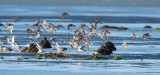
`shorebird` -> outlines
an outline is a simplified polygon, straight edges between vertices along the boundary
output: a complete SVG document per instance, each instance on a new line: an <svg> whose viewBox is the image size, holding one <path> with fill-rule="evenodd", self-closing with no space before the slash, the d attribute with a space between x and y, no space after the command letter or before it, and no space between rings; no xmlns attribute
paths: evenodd
<svg viewBox="0 0 160 75"><path fill-rule="evenodd" d="M104 42L108 40L108 36L107 35L103 35L103 34L99 36L102 40Z"/></svg>
<svg viewBox="0 0 160 75"><path fill-rule="evenodd" d="M10 32L11 34L13 30L13 27L14 25L7 22L6 25L7 23L7 28Z"/></svg>
<svg viewBox="0 0 160 75"><path fill-rule="evenodd" d="M89 47L92 45L94 45L88 40L86 40L85 43L89 51Z"/></svg>
<svg viewBox="0 0 160 75"><path fill-rule="evenodd" d="M14 42L14 47L17 51L21 52L20 47L15 43Z"/></svg>
<svg viewBox="0 0 160 75"><path fill-rule="evenodd" d="M12 48L14 48L19 51L20 51L20 47L14 42L15 36L14 36L11 38L7 36L5 36L5 39L8 41L6 42L12 46Z"/></svg>
<svg viewBox="0 0 160 75"><path fill-rule="evenodd" d="M33 41L37 39L37 36L33 35L31 35L30 34L29 39Z"/></svg>
<svg viewBox="0 0 160 75"><path fill-rule="evenodd" d="M45 32L47 31L47 29L48 27L49 29L48 24L45 19L42 24L42 26Z"/></svg>
<svg viewBox="0 0 160 75"><path fill-rule="evenodd" d="M83 30L84 28L85 27L89 27L85 24L81 24L80 26Z"/></svg>
<svg viewBox="0 0 160 75"><path fill-rule="evenodd" d="M85 34L81 37L85 40L90 40L90 39L89 35Z"/></svg>
<svg viewBox="0 0 160 75"><path fill-rule="evenodd" d="M0 52L7 52L14 51L10 48L5 46L1 46L3 47L0 47Z"/></svg>
<svg viewBox="0 0 160 75"><path fill-rule="evenodd" d="M2 43L4 42L0 41L0 48L1 46L2 45L4 44Z"/></svg>
<svg viewBox="0 0 160 75"><path fill-rule="evenodd" d="M95 49L92 54L94 56L98 55L98 53Z"/></svg>
<svg viewBox="0 0 160 75"><path fill-rule="evenodd" d="M77 25L72 24L68 24L67 26L69 31L71 27L75 27Z"/></svg>
<svg viewBox="0 0 160 75"><path fill-rule="evenodd" d="M66 39L64 38L59 38L60 42L65 43L66 41Z"/></svg>
<svg viewBox="0 0 160 75"><path fill-rule="evenodd" d="M58 43L56 43L56 47L55 47L57 51L57 53L61 53L65 50L67 50L63 48L58 45Z"/></svg>
<svg viewBox="0 0 160 75"><path fill-rule="evenodd" d="M4 39L7 41L8 45L11 39L9 36L4 36Z"/></svg>
<svg viewBox="0 0 160 75"><path fill-rule="evenodd" d="M150 33L146 33L142 35L141 38L141 39L145 41L150 39L151 35L148 34Z"/></svg>
<svg viewBox="0 0 160 75"><path fill-rule="evenodd" d="M128 46L126 42L124 40L122 44L122 45L125 51L127 49L128 47Z"/></svg>
<svg viewBox="0 0 160 75"><path fill-rule="evenodd" d="M51 44L53 41L56 41L56 39L51 37L49 40Z"/></svg>
<svg viewBox="0 0 160 75"><path fill-rule="evenodd" d="M41 36L39 35L43 32L39 29L37 29L34 31L37 37L37 38Z"/></svg>
<svg viewBox="0 0 160 75"><path fill-rule="evenodd" d="M29 34L34 33L31 29L27 28L26 28L25 32Z"/></svg>
<svg viewBox="0 0 160 75"><path fill-rule="evenodd" d="M90 34L95 35L97 36L97 32L94 28L90 27Z"/></svg>
<svg viewBox="0 0 160 75"><path fill-rule="evenodd" d="M96 25L94 26L96 30L98 23L102 23L101 19L102 21L102 18L100 17L94 17L90 20L90 24L94 23Z"/></svg>
<svg viewBox="0 0 160 75"><path fill-rule="evenodd" d="M39 26L37 27L40 28L41 21L40 18L36 18L35 22L37 23L33 25L35 26Z"/></svg>
<svg viewBox="0 0 160 75"><path fill-rule="evenodd" d="M83 49L87 47L84 46L78 46L77 48L79 49L77 51L80 53L86 51Z"/></svg>
<svg viewBox="0 0 160 75"><path fill-rule="evenodd" d="M55 31L54 25L50 23L48 26L50 31L51 31L52 34L54 34L56 30Z"/></svg>
<svg viewBox="0 0 160 75"><path fill-rule="evenodd" d="M79 43L75 40L73 39L67 43L73 48L77 48L76 47L78 44Z"/></svg>
<svg viewBox="0 0 160 75"><path fill-rule="evenodd" d="M12 44L14 44L14 39L15 37L14 36L11 38L8 36L3 37L7 40L7 43L11 45Z"/></svg>
<svg viewBox="0 0 160 75"><path fill-rule="evenodd" d="M57 24L59 25L55 25L53 26L59 30L61 28L65 28L63 27L65 26L61 25Z"/></svg>
<svg viewBox="0 0 160 75"><path fill-rule="evenodd" d="M110 31L105 28L103 28L101 33L103 33L105 35L109 34L110 36Z"/></svg>
<svg viewBox="0 0 160 75"><path fill-rule="evenodd" d="M82 33L82 35L87 35L86 31L83 29L82 30L81 28L80 33Z"/></svg>
<svg viewBox="0 0 160 75"><path fill-rule="evenodd" d="M34 33L30 28L31 27L27 24L26 23L26 28L25 32L29 34Z"/></svg>
<svg viewBox="0 0 160 75"><path fill-rule="evenodd" d="M16 22L20 21L16 18L13 18L14 23L15 22Z"/></svg>
<svg viewBox="0 0 160 75"><path fill-rule="evenodd" d="M38 50L37 54L42 54L42 50L41 46L37 43L36 47L37 47Z"/></svg>
<svg viewBox="0 0 160 75"><path fill-rule="evenodd" d="M26 44L26 47L29 48L30 46L30 44Z"/></svg>
<svg viewBox="0 0 160 75"><path fill-rule="evenodd" d="M66 12L64 12L59 16L60 22L62 19L63 21L65 17L70 15Z"/></svg>
<svg viewBox="0 0 160 75"><path fill-rule="evenodd" d="M130 34L130 35L132 39L136 39L136 34L134 32Z"/></svg>

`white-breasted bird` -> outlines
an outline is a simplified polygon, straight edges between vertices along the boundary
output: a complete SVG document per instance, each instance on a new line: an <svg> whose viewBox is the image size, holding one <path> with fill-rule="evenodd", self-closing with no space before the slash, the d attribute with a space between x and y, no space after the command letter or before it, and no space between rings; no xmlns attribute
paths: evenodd
<svg viewBox="0 0 160 75"><path fill-rule="evenodd" d="M83 49L87 47L84 46L78 46L77 48L79 49L77 51L80 53L86 51Z"/></svg>
<svg viewBox="0 0 160 75"><path fill-rule="evenodd" d="M38 50L37 54L42 54L42 52L43 52L41 47L37 42L37 46L36 46Z"/></svg>
<svg viewBox="0 0 160 75"><path fill-rule="evenodd" d="M122 45L125 51L127 49L128 47L128 46L126 42L124 40L122 44Z"/></svg>

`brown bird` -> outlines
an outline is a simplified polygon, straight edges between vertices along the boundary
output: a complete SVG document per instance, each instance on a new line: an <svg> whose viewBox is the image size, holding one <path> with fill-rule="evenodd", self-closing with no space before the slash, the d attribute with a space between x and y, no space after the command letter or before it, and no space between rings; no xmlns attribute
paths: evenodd
<svg viewBox="0 0 160 75"><path fill-rule="evenodd" d="M151 35L148 34L150 33L144 33L141 37L142 40L149 40L151 36Z"/></svg>
<svg viewBox="0 0 160 75"><path fill-rule="evenodd" d="M59 38L60 42L65 43L66 39L64 38Z"/></svg>
<svg viewBox="0 0 160 75"><path fill-rule="evenodd" d="M68 29L69 31L71 27L75 27L77 25L70 24L66 25L68 26Z"/></svg>
<svg viewBox="0 0 160 75"><path fill-rule="evenodd" d="M101 19L102 21L102 18L100 17L94 17L90 20L90 24L94 23L96 25L94 26L96 30L98 23L102 23Z"/></svg>
<svg viewBox="0 0 160 75"><path fill-rule="evenodd" d="M53 41L56 41L56 39L51 37L49 40L51 44Z"/></svg>
<svg viewBox="0 0 160 75"><path fill-rule="evenodd" d="M136 39L136 34L134 32L130 34L130 35L132 39Z"/></svg>
<svg viewBox="0 0 160 75"><path fill-rule="evenodd" d="M61 28L65 28L63 27L65 26L61 25L57 24L59 25L55 25L53 26L59 30Z"/></svg>
<svg viewBox="0 0 160 75"><path fill-rule="evenodd" d="M13 18L14 23L15 22L16 22L20 21L16 18Z"/></svg>
<svg viewBox="0 0 160 75"><path fill-rule="evenodd" d="M84 28L85 27L89 27L87 25L83 24L81 24L80 26L83 30Z"/></svg>
<svg viewBox="0 0 160 75"><path fill-rule="evenodd" d="M65 17L70 15L66 12L64 12L59 16L60 22L62 19L63 21Z"/></svg>
<svg viewBox="0 0 160 75"><path fill-rule="evenodd" d="M13 27L14 25L7 22L7 24L6 22L7 28L10 32L11 34L13 30Z"/></svg>
<svg viewBox="0 0 160 75"><path fill-rule="evenodd" d="M33 35L31 35L30 34L29 39L33 41L37 39L37 36Z"/></svg>

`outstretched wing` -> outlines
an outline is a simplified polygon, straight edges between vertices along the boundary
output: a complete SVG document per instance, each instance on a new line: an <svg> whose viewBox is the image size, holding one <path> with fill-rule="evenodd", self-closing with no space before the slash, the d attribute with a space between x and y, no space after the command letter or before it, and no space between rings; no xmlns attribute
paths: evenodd
<svg viewBox="0 0 160 75"><path fill-rule="evenodd" d="M15 37L14 35L11 40L12 40L12 43L14 43Z"/></svg>
<svg viewBox="0 0 160 75"><path fill-rule="evenodd" d="M60 47L57 42L56 45L58 47Z"/></svg>

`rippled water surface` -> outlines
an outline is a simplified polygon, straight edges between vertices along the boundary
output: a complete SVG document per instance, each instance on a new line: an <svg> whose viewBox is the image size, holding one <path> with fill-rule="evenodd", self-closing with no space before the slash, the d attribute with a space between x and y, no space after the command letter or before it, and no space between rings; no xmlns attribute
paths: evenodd
<svg viewBox="0 0 160 75"><path fill-rule="evenodd" d="M160 74L160 59L159 61L160 55L160 33L155 30L160 27L160 21L159 8L153 7L95 7L35 7L5 6L1 6L0 15L0 23L4 24L9 21L10 23L14 24L13 34L10 33L5 26L0 27L3 31L3 33L0 33L0 39L4 42L3 46L12 47L7 44L6 40L4 40L4 36L8 35L11 36L15 35L15 42L23 48L26 44L31 43L36 43L43 39L44 36L48 37L53 37L57 39L62 37L67 39L66 43L61 43L60 41L57 41L60 45L69 49L63 52L70 54L77 54L76 48L72 49L67 43L69 41L68 37L71 38L73 34L71 30L67 30L67 25L71 23L76 25L75 29L80 29L80 24L85 24L90 26L89 21L93 16L102 16L103 23L98 25L97 31L100 32L100 27L104 25L120 26L124 26L130 29L129 30L121 31L110 29L108 30L112 33L108 36L108 40L113 42L118 50L113 52L112 56L118 55L127 59L117 60L84 60L62 59L35 59L33 56L28 59L21 60L17 60L20 54L15 50L10 54L10 53L5 54L1 53L0 56L4 56L4 59L0 59L0 75L36 75L34 74L41 75L59 74L66 75L64 74L73 75L82 75L82 74L86 75L90 74L95 75L99 74L102 75L110 74L117 75L125 75L123 74L132 75L156 75ZM45 33L44 31L41 36L41 37L34 41L30 40L25 32L26 24L33 25L35 22L35 17L40 17L42 21L45 19L49 22L56 24L60 24L64 26L64 29L56 30L56 34L52 34L49 30ZM86 55L90 54L91 55L93 51L99 48L99 47L105 43L98 37L89 34L91 38L91 41L93 44L88 51L81 53ZM58 21L57 16L64 11L69 12L71 16L66 18L64 21ZM147 41L140 40L140 37L145 33L150 33L151 39ZM122 44L123 41L126 41L128 44L128 49L126 50L123 49ZM129 37L132 32L136 33L137 39L133 40ZM15 23L12 20L15 16L20 19L20 22ZM57 52L51 48L49 49L43 49L44 51L51 52ZM153 28L149 29L142 28L146 25L150 25ZM51 47L55 47L55 42L53 42ZM88 32L90 30L87 28L84 29ZM14 53L18 53L17 55L10 55ZM36 29L36 27L31 27L32 29ZM42 32L44 30L41 28ZM83 45L83 43L80 44ZM73 29L75 28L70 28ZM68 35L69 32L69 37Z"/></svg>

